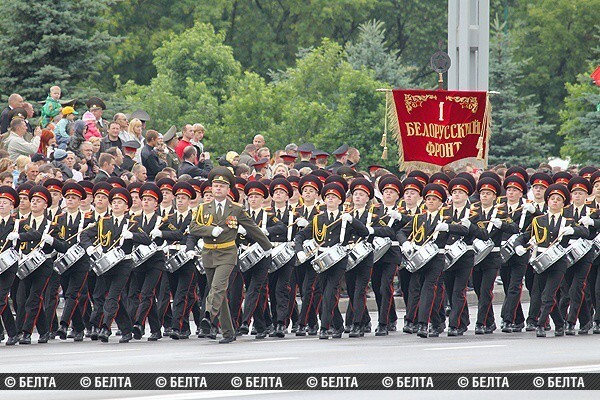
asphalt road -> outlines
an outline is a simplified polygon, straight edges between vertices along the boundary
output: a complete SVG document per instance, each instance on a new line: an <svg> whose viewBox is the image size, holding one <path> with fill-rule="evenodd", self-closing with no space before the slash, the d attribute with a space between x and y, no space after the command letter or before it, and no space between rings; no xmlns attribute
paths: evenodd
<svg viewBox="0 0 600 400"><path fill-rule="evenodd" d="M299 338L289 334L285 339L268 338L260 342L249 336L240 337L234 344L220 345L215 341L197 338L181 341L162 339L156 343L141 341L121 345L113 335L110 343L104 344L87 340L81 343L56 340L44 345L0 347L0 356L6 373L37 372L218 372L297 372L301 373L324 372L534 372L600 372L600 335L594 335L554 338L552 330L546 339L536 338L532 332L505 334L498 330L492 335L475 336L472 329L461 337L420 338L400 332L393 333L386 337L376 337L372 334L356 339L346 338L326 341L311 337ZM169 400L237 397L250 398L309 398L331 397L332 392L283 392L193 392L87 391L76 394L78 399L128 399ZM49 399L73 397L73 392L45 392L49 395L40 396L42 392L10 392L10 399ZM452 393L420 392L418 399L441 397ZM346 392L343 398L365 398L365 392ZM376 392L378 398L399 398L388 392ZM501 396L501 392L489 392L494 399ZM548 392L546 398L552 398L560 392ZM403 393L402 397L412 397L417 392ZM475 320L475 308L471 307L471 321ZM474 392L480 399L484 392ZM462 391L461 395L470 398L468 393ZM498 316L500 306L496 304L495 308Z"/></svg>

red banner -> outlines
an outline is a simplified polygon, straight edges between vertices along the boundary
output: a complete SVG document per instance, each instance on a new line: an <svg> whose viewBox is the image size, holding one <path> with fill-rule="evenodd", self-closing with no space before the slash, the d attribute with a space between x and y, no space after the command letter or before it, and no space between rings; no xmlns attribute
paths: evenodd
<svg viewBox="0 0 600 400"><path fill-rule="evenodd" d="M416 90L393 90L393 106L391 110L391 124L395 131L398 142L401 162L422 162L443 166L457 160L472 157L483 159L487 158L489 125L490 121L487 92L472 91Z"/></svg>

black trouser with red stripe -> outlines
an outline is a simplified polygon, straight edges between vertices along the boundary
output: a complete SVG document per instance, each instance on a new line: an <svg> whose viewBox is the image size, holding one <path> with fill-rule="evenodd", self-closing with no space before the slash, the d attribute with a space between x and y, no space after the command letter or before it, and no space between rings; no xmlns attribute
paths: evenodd
<svg viewBox="0 0 600 400"><path fill-rule="evenodd" d="M159 321L155 299L157 294L163 271L147 264L152 261L148 261L132 271L136 279L136 285L135 292L138 296L139 302L135 315L133 319L134 324L141 325L143 331L146 320L148 318L152 333L160 332L162 325Z"/></svg>
<svg viewBox="0 0 600 400"><path fill-rule="evenodd" d="M18 332L16 326L12 311L8 303L9 293L14 281L19 279L17 277L16 279L17 263L0 274L0 314L8 335L10 337L16 336Z"/></svg>
<svg viewBox="0 0 600 400"><path fill-rule="evenodd" d="M395 312L393 279L397 272L397 267L395 264L378 261L373 267L371 277L371 282L378 308L378 323L381 325L387 325L391 322L395 322L390 320L390 311L393 307Z"/></svg>
<svg viewBox="0 0 600 400"><path fill-rule="evenodd" d="M410 280L407 314L407 321L414 322L421 324L429 324L435 298L435 293L437 289L438 281L444 265L444 254L438 254L421 268L413 273Z"/></svg>
<svg viewBox="0 0 600 400"><path fill-rule="evenodd" d="M295 258L294 256L290 261L275 271L268 275L269 287L269 293L272 318L275 320L277 324L282 324L287 327L291 313L291 310L289 309L291 293L290 280L294 268Z"/></svg>
<svg viewBox="0 0 600 400"><path fill-rule="evenodd" d="M527 268L527 258L514 255L506 263L501 266L500 273L501 278L505 295L505 299L501 311L501 318L506 323L519 325L523 323L525 319L520 300L523 286L523 281Z"/></svg>
<svg viewBox="0 0 600 400"><path fill-rule="evenodd" d="M469 251L459 259L458 259L454 265L443 273L446 290L450 301L451 309L449 317L449 327L458 329L462 328L466 329L470 323L467 300L466 295L468 282L471 275L473 260L473 253Z"/></svg>
<svg viewBox="0 0 600 400"><path fill-rule="evenodd" d="M492 305L495 280L501 265L501 258L499 252L492 252L481 262L474 266L472 274L473 280L474 290L478 298L478 310L476 324L490 327L495 324L495 319Z"/></svg>
<svg viewBox="0 0 600 400"><path fill-rule="evenodd" d="M445 328L445 323L446 319L445 308L448 299L447 298L445 284L444 271L442 271L435 286L435 295L433 303L432 310L430 314L430 322L433 329L438 330Z"/></svg>
<svg viewBox="0 0 600 400"><path fill-rule="evenodd" d="M56 312L59 302L59 295L61 283L60 275L53 270L52 271L44 295L44 308L46 315L46 319L49 325L50 331L55 332L58 328L58 320Z"/></svg>
<svg viewBox="0 0 600 400"><path fill-rule="evenodd" d="M591 268L591 263L589 258L585 257L566 270L563 283L566 289L566 293L563 293L559 302L559 307L561 314L566 317L566 321L574 325L579 318L581 328L589 322L591 318L590 310L585 298L585 292L587 284L587 278Z"/></svg>
<svg viewBox="0 0 600 400"><path fill-rule="evenodd" d="M264 316L266 305L266 298L268 266L271 262L271 257L266 257L248 270L242 273L246 289L246 296L244 304L243 321L249 324L251 319L254 318L254 325L258 333L263 332L266 328Z"/></svg>
<svg viewBox="0 0 600 400"><path fill-rule="evenodd" d="M343 321L338 306L339 297L341 282L345 272L347 263L347 257L346 257L323 272L319 274L319 279L322 289L321 316L321 329L323 330L333 328L337 330L343 329Z"/></svg>
<svg viewBox="0 0 600 400"><path fill-rule="evenodd" d="M163 273L159 281L156 297L157 314L161 325L165 327L165 328L173 326L173 311L171 305L171 293L169 281L168 277Z"/></svg>
<svg viewBox="0 0 600 400"><path fill-rule="evenodd" d="M410 287L410 283L413 274L404 268L398 270L399 285L402 292L402 298L403 298L407 313L405 315L404 319L413 322L413 319L408 319L408 308ZM393 314L390 317L390 322L393 322ZM414 319L416 320L416 314Z"/></svg>
<svg viewBox="0 0 600 400"><path fill-rule="evenodd" d="M96 275L95 286L92 295L92 299L93 309L90 316L90 324L98 329L102 326L104 314L104 304L106 297L107 293L107 289L105 281L102 277Z"/></svg>
<svg viewBox="0 0 600 400"><path fill-rule="evenodd" d="M189 330L189 312L194 300L194 287L196 283L195 274L195 270L194 259L185 264L173 273L166 273L169 280L169 285L173 299L172 313L172 328L181 331Z"/></svg>
<svg viewBox="0 0 600 400"><path fill-rule="evenodd" d="M64 273L60 277L65 299L65 304L61 318L60 324L68 327L72 320L74 329L77 332L82 332L85 328L80 308L77 306L82 299L81 294L86 286L89 272L84 269L77 268L76 264Z"/></svg>
<svg viewBox="0 0 600 400"><path fill-rule="evenodd" d="M555 324L555 328L562 328L564 325L564 316L562 315L558 306L556 298L557 292L560 288L561 283L564 278L566 266L566 261L564 257L553 265L540 274L539 273L538 280L539 288L541 295L541 307L538 322L538 326L546 327L549 315L551 316Z"/></svg>
<svg viewBox="0 0 600 400"><path fill-rule="evenodd" d="M366 318L368 315L366 294L373 267L373 252L352 269L345 273L347 291L349 296L348 311L346 317L346 324L356 324L363 327L368 323L370 319Z"/></svg>
<svg viewBox="0 0 600 400"><path fill-rule="evenodd" d="M46 260L42 265L20 282L17 294L17 330L32 334L35 325L40 335L48 333L49 329L48 322L43 307L43 298L52 270L52 260Z"/></svg>
<svg viewBox="0 0 600 400"><path fill-rule="evenodd" d="M229 279L229 283L227 291L230 312L234 329L238 329L243 322L243 310L242 305L244 298L243 288L244 286L244 278L242 273L237 266L231 273Z"/></svg>
<svg viewBox="0 0 600 400"><path fill-rule="evenodd" d="M290 318L293 326L298 324L299 314L298 305L296 301L296 295L302 282L298 275L298 271L295 265L295 261L292 264L292 272L290 278L290 292L288 305L288 309L290 312Z"/></svg>
<svg viewBox="0 0 600 400"><path fill-rule="evenodd" d="M313 268L310 262L306 262L296 267L300 276L302 276L301 296L302 300L301 308L298 320L299 326L309 326L314 327L318 324L317 316L322 295L321 285L319 281L319 276Z"/></svg>
<svg viewBox="0 0 600 400"><path fill-rule="evenodd" d="M96 290L100 286L105 287L105 297L102 312L103 313L101 327L107 328L110 332L113 320L117 322L118 327L124 336L132 332L132 325L131 318L128 312L122 297L123 290L129 278L131 261L125 260L113 267L114 269L118 268L120 273L115 273L108 275L106 273L100 276L96 283Z"/></svg>

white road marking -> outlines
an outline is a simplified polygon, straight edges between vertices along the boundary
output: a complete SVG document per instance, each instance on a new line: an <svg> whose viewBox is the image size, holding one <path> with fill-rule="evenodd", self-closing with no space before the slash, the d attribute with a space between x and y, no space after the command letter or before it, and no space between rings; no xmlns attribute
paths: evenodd
<svg viewBox="0 0 600 400"><path fill-rule="evenodd" d="M600 371L600 364L592 364L588 365L568 366L561 367L530 369L521 370L513 371L505 371L508 373L572 373L591 372Z"/></svg>
<svg viewBox="0 0 600 400"><path fill-rule="evenodd" d="M233 364L250 363L268 361L276 361L291 360L295 360L299 358L297 357L282 357L280 358L272 358L256 359L240 360L224 361L214 362L200 363L197 365L224 365Z"/></svg>
<svg viewBox="0 0 600 400"><path fill-rule="evenodd" d="M125 397L121 396L104 399L105 400L185 400L206 399L235 397L248 396L255 396L277 394L292 392L292 390L270 390L268 391L252 390L246 391L222 391L200 392L192 392L172 394L152 395L147 395L139 397Z"/></svg>
<svg viewBox="0 0 600 400"><path fill-rule="evenodd" d="M435 351L454 350L472 349L485 348L506 347L508 346L506 345L478 345L474 346L465 346L447 347L425 348L424 351Z"/></svg>

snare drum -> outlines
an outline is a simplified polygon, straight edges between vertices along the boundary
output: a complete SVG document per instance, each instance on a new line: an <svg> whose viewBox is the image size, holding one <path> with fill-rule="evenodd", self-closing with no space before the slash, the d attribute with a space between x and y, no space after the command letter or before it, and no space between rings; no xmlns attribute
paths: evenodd
<svg viewBox="0 0 600 400"><path fill-rule="evenodd" d="M550 267L567 254L567 250L559 244L556 244L551 246L544 252L533 259L530 263L534 270L539 274L540 274Z"/></svg>
<svg viewBox="0 0 600 400"><path fill-rule="evenodd" d="M348 255L348 261L346 271L350 271L352 269L366 258L374 249L372 244L368 242L363 241L355 244L352 250Z"/></svg>
<svg viewBox="0 0 600 400"><path fill-rule="evenodd" d="M272 251L272 261L269 267L269 273L275 272L289 262L295 255L295 251L293 242L288 242L277 245Z"/></svg>
<svg viewBox="0 0 600 400"><path fill-rule="evenodd" d="M317 273L321 273L332 267L334 265L342 260L347 254L346 250L339 244L330 247L322 250L324 252L315 257L315 258L311 263L314 269Z"/></svg>
<svg viewBox="0 0 600 400"><path fill-rule="evenodd" d="M374 255L374 263L381 259L390 248L392 244L391 238L387 237L376 237L373 239Z"/></svg>
<svg viewBox="0 0 600 400"><path fill-rule="evenodd" d="M433 242L429 242L419 248L415 251L409 256L407 256L406 264L406 268L409 272L413 273L419 270L439 253L439 249L437 245Z"/></svg>
<svg viewBox="0 0 600 400"><path fill-rule="evenodd" d="M593 242L582 238L580 238L568 246L567 251L570 257L569 258L570 262L569 267L571 266L580 260L591 250L593 246Z"/></svg>
<svg viewBox="0 0 600 400"><path fill-rule="evenodd" d="M86 251L79 245L77 244L72 247L68 249L66 253L57 258L55 262L53 267L56 272L61 275L71 267L79 260L82 258Z"/></svg>
<svg viewBox="0 0 600 400"><path fill-rule="evenodd" d="M513 234L506 242L502 247L500 251L500 255L502 260L502 263L506 263L515 253L516 241L522 234L518 233L520 234Z"/></svg>
<svg viewBox="0 0 600 400"><path fill-rule="evenodd" d="M265 252L262 248L258 243L254 243L254 244L250 246L239 256L239 261L240 269L243 273L248 270L255 265L265 257Z"/></svg>
<svg viewBox="0 0 600 400"><path fill-rule="evenodd" d="M468 245L461 239L455 242L446 249L444 271L447 270L459 259L468 251Z"/></svg>
<svg viewBox="0 0 600 400"><path fill-rule="evenodd" d="M489 239L485 241L478 239L473 239L474 261L474 265L478 264L482 261L493 251L494 245L493 240Z"/></svg>
<svg viewBox="0 0 600 400"><path fill-rule="evenodd" d="M101 257L94 263L92 268L98 277L111 269L119 263L124 260L126 256L124 252L121 248L114 248L106 253Z"/></svg>
<svg viewBox="0 0 600 400"><path fill-rule="evenodd" d="M20 263L17 271L17 275L21 280L25 278L32 273L42 265L46 259L46 255L41 249L37 249L28 254Z"/></svg>
<svg viewBox="0 0 600 400"><path fill-rule="evenodd" d="M187 252L184 248L176 253L166 261L165 266L166 270L171 273L175 272L183 266L193 258L193 257L188 256Z"/></svg>
<svg viewBox="0 0 600 400"><path fill-rule="evenodd" d="M4 272L10 268L18 262L20 258L18 253L14 248L9 248L0 254L0 274Z"/></svg>
<svg viewBox="0 0 600 400"><path fill-rule="evenodd" d="M153 256L158 250L158 246L153 242L149 245L138 245L132 253L133 267L135 268L143 263Z"/></svg>

